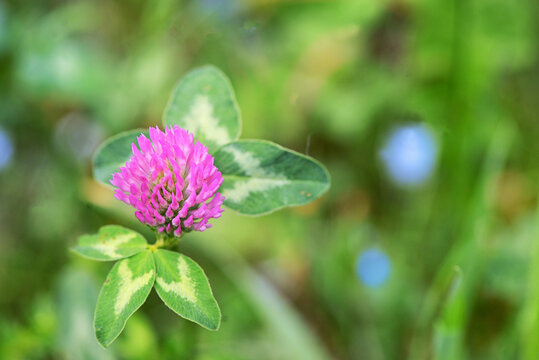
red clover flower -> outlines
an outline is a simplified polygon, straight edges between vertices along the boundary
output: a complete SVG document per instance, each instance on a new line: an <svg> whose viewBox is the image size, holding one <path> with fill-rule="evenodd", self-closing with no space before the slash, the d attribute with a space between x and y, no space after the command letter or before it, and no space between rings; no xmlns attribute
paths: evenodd
<svg viewBox="0 0 539 360"><path fill-rule="evenodd" d="M137 138L139 149L133 142L132 147L133 155L119 171L113 174L111 184L117 187L115 194L116 198L136 208L135 215L141 222L157 229L159 233L179 237L182 233L192 231L202 231L213 226L207 222L212 218L219 218L224 210L222 206L224 196L217 192L223 181L222 173L213 165L214 159L206 147L199 142L194 142L193 134L177 126L166 127L164 132L157 127L149 129L149 140L143 133Z"/></svg>

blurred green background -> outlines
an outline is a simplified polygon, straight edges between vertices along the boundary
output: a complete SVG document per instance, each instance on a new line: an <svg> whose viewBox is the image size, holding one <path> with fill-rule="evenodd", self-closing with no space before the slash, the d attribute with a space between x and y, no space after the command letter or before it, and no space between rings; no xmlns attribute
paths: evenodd
<svg viewBox="0 0 539 360"><path fill-rule="evenodd" d="M532 0L334 0L193 0L189 1L99 0L93 1L15 0L0 3L0 359L539 359L539 212L537 198L539 179L539 2ZM149 235L128 208L114 199L111 191L91 180L90 156L100 141L123 130L160 124L162 111L177 80L190 69L207 63L217 65L231 78L243 115L243 138L265 138L321 160L330 170L333 186L323 198L305 207L288 209L260 218L242 217L227 210L210 231L186 236L179 248L205 268L224 316L220 331L211 333L176 316L152 293L144 306L128 322L126 330L107 351L99 347L93 335L93 312L99 288L112 264L84 260L68 252L78 235L96 232L100 226L113 223L129 226Z"/></svg>

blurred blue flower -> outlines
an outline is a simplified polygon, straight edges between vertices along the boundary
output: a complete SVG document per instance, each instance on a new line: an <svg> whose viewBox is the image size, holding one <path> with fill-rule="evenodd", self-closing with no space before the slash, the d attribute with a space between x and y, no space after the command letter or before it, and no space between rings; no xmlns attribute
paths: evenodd
<svg viewBox="0 0 539 360"><path fill-rule="evenodd" d="M370 248L361 253L356 264L356 270L360 279L366 286L373 287L377 287L385 283L391 272L391 264L390 260L384 252L376 248Z"/></svg>
<svg viewBox="0 0 539 360"><path fill-rule="evenodd" d="M381 156L388 174L393 181L401 185L419 185L429 178L436 162L437 154L437 147L436 142L432 133L426 126L420 125L406 125L398 128L391 133L384 147L381 152Z"/></svg>
<svg viewBox="0 0 539 360"><path fill-rule="evenodd" d="M14 151L13 145L11 140L8 134L1 129L0 130L0 170L1 170L9 164Z"/></svg>

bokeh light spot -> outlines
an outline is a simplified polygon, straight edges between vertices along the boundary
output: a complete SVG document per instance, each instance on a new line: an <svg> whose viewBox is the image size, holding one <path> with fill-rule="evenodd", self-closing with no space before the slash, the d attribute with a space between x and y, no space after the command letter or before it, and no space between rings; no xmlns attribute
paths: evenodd
<svg viewBox="0 0 539 360"><path fill-rule="evenodd" d="M431 131L425 125L408 125L399 127L390 134L381 152L381 157L386 169L387 173L392 180L399 185L419 185L426 181L430 176L436 163L437 153L437 145L434 137Z"/></svg>
<svg viewBox="0 0 539 360"><path fill-rule="evenodd" d="M357 274L362 282L367 286L372 287L378 287L385 283L389 276L391 271L391 263L389 258L384 252L377 248L370 248L361 253L357 261L356 268Z"/></svg>
<svg viewBox="0 0 539 360"><path fill-rule="evenodd" d="M11 139L7 133L1 129L0 130L0 170L1 170L7 166L10 162L13 155L14 149Z"/></svg>

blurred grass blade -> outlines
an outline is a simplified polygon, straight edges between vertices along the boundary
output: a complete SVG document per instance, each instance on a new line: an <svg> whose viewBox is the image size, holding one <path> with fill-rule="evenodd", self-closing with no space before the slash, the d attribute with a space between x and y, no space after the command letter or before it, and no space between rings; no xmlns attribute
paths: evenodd
<svg viewBox="0 0 539 360"><path fill-rule="evenodd" d="M514 129L506 123L500 121L494 128L481 174L476 186L475 197L469 200L469 206L462 215L467 219L456 240L445 260L440 266L433 283L426 296L424 304L418 319L416 333L411 346L411 359L424 359L428 358L427 352L430 324L440 306L446 286L451 280L456 265L460 266L466 274L462 285L463 307L462 311L453 313L453 331L457 331L457 326L461 327L460 331L465 331L471 299L481 278L483 270L483 263L481 253L481 244L485 240L488 229L492 221L492 205L495 181L505 166L507 157L514 135ZM452 354L457 354L464 344L457 344L464 338L458 337L454 339ZM456 321L457 316L461 317L460 321Z"/></svg>
<svg viewBox="0 0 539 360"><path fill-rule="evenodd" d="M281 344L287 347L291 359L302 359L317 360L330 359L320 345L320 340L315 339L314 335L299 314L292 308L288 302L271 283L252 269L244 268L237 274L243 290L257 309L265 322L271 329L274 335L277 335Z"/></svg>
<svg viewBox="0 0 539 360"><path fill-rule="evenodd" d="M263 215L287 206L304 205L318 198L328 190L330 183L329 174L324 166L314 159L282 147L269 141L257 140L240 140L221 147L215 154L215 163L225 178L220 190L226 198L224 204L228 207L242 214L249 215Z"/></svg>
<svg viewBox="0 0 539 360"><path fill-rule="evenodd" d="M463 360L461 347L464 334L463 326L462 322L465 317L466 300L464 297L462 278L462 273L460 268L456 267L454 277L451 284L445 303L442 308L442 312L435 325L434 342L434 360Z"/></svg>
<svg viewBox="0 0 539 360"><path fill-rule="evenodd" d="M95 300L98 294L98 289L94 281L84 272L75 268L66 268L60 276L57 294L58 334L57 332L58 349L60 350L61 358L70 359L90 360L99 359L105 360L114 359L113 353L105 350L99 346L95 339L92 326L93 320L92 316L95 306Z"/></svg>
<svg viewBox="0 0 539 360"><path fill-rule="evenodd" d="M524 305L520 314L522 330L521 337L521 342L523 350L523 360L534 360L539 359L539 271L539 206L537 206L535 219L535 229L532 235L533 250L530 258L528 280L528 290Z"/></svg>
<svg viewBox="0 0 539 360"><path fill-rule="evenodd" d="M322 341L318 339L301 316L269 281L248 265L238 253L228 246L219 245L213 241L211 245L198 242L208 256L213 259L230 279L244 294L258 312L268 329L281 347L280 353L287 354L286 359L309 360L327 360L331 358L322 345Z"/></svg>

